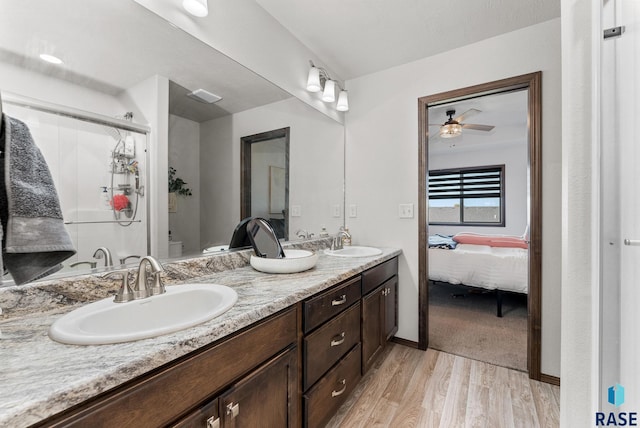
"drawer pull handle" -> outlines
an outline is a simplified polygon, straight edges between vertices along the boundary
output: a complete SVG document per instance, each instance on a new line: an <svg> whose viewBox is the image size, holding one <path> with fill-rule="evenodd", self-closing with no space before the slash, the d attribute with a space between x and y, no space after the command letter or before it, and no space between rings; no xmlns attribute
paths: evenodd
<svg viewBox="0 0 640 428"><path fill-rule="evenodd" d="M332 339L330 343L331 347L338 346L345 342L345 332L342 332L342 333L334 337L334 339Z"/></svg>
<svg viewBox="0 0 640 428"><path fill-rule="evenodd" d="M239 403L238 403L234 405L233 402L227 405L226 413L229 417L230 415L232 419L238 416L239 412Z"/></svg>
<svg viewBox="0 0 640 428"><path fill-rule="evenodd" d="M332 393L332 397L336 397L341 395L345 392L346 388L346 379L344 379L338 382L339 383L343 385L341 389L338 391L333 390Z"/></svg>
<svg viewBox="0 0 640 428"><path fill-rule="evenodd" d="M220 420L214 416L208 418L206 422L207 424L207 428L220 428Z"/></svg>
<svg viewBox="0 0 640 428"><path fill-rule="evenodd" d="M339 298L341 299L335 299L331 301L332 306L338 306L346 303L347 301L347 299L346 294L344 294Z"/></svg>

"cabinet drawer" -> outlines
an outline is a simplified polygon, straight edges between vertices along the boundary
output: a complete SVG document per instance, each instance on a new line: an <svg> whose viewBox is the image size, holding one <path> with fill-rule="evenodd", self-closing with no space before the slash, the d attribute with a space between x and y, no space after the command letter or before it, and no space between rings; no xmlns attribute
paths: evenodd
<svg viewBox="0 0 640 428"><path fill-rule="evenodd" d="M344 403L361 378L360 369L361 349L359 343L328 373L312 388L304 395L304 405L306 426L310 428L323 427L336 412L340 406Z"/></svg>
<svg viewBox="0 0 640 428"><path fill-rule="evenodd" d="M305 390L314 383L349 350L360 341L360 303L358 303L322 326L304 339L304 372L303 389Z"/></svg>
<svg viewBox="0 0 640 428"><path fill-rule="evenodd" d="M361 296L361 278L358 276L337 287L310 299L303 304L304 320L304 332L307 333L334 316L358 301Z"/></svg>
<svg viewBox="0 0 640 428"><path fill-rule="evenodd" d="M362 295L365 295L372 291L385 281L398 273L398 258L396 257L362 273Z"/></svg>

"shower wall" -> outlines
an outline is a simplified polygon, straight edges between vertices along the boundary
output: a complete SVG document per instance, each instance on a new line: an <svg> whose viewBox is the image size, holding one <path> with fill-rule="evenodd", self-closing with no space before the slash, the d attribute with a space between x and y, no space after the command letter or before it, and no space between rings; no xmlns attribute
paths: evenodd
<svg viewBox="0 0 640 428"><path fill-rule="evenodd" d="M5 103L4 110L8 115L23 121L27 124L37 145L46 159L59 195L64 219L77 251L77 255L65 262L65 270L86 270L87 266L70 267L74 262L93 261L102 266L105 261L92 258L95 250L100 247L107 247L112 253L115 265L119 264L119 259L132 255L143 256L147 254L147 205L145 196L136 195L134 173L113 174L114 194L123 194L118 184L130 184L132 191L127 195L134 210L137 196L137 212L134 220L121 213L118 223L109 204L111 197L111 172L112 152L116 147L118 135L115 129L79 120L15 106ZM147 135L131 132L119 131L124 139L127 134L134 138L135 153L131 161L137 161L140 179L139 186L145 186L147 173L146 151ZM108 197L104 192L106 187Z"/></svg>

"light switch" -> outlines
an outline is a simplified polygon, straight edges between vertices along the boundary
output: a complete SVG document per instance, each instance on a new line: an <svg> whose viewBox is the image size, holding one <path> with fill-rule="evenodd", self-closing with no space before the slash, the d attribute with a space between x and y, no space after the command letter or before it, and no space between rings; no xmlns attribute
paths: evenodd
<svg viewBox="0 0 640 428"><path fill-rule="evenodd" d="M342 216L340 203L332 206L332 216L336 218L340 218Z"/></svg>
<svg viewBox="0 0 640 428"><path fill-rule="evenodd" d="M413 218L413 204L399 204L399 217L402 218Z"/></svg>
<svg viewBox="0 0 640 428"><path fill-rule="evenodd" d="M294 217L300 217L301 215L301 206L299 205L292 205L290 210L291 212L291 216Z"/></svg>
<svg viewBox="0 0 640 428"><path fill-rule="evenodd" d="M357 216L357 205L355 204L350 204L349 207L349 217L352 218L356 218Z"/></svg>

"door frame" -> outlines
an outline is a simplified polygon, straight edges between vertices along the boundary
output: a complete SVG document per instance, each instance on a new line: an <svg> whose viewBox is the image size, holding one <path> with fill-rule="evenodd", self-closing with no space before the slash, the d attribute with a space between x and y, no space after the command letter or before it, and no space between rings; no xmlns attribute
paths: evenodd
<svg viewBox="0 0 640 428"><path fill-rule="evenodd" d="M529 273L527 363L529 378L537 380L541 380L541 307L542 285L542 129L542 71L531 73L418 98L419 130L419 208L419 318L418 345L419 349L426 350L428 346L428 249L427 245L428 237L428 188L426 179L428 171L428 122L428 107L433 104L466 99L509 91L528 90L528 146L529 168L529 193L530 197L529 216Z"/></svg>

